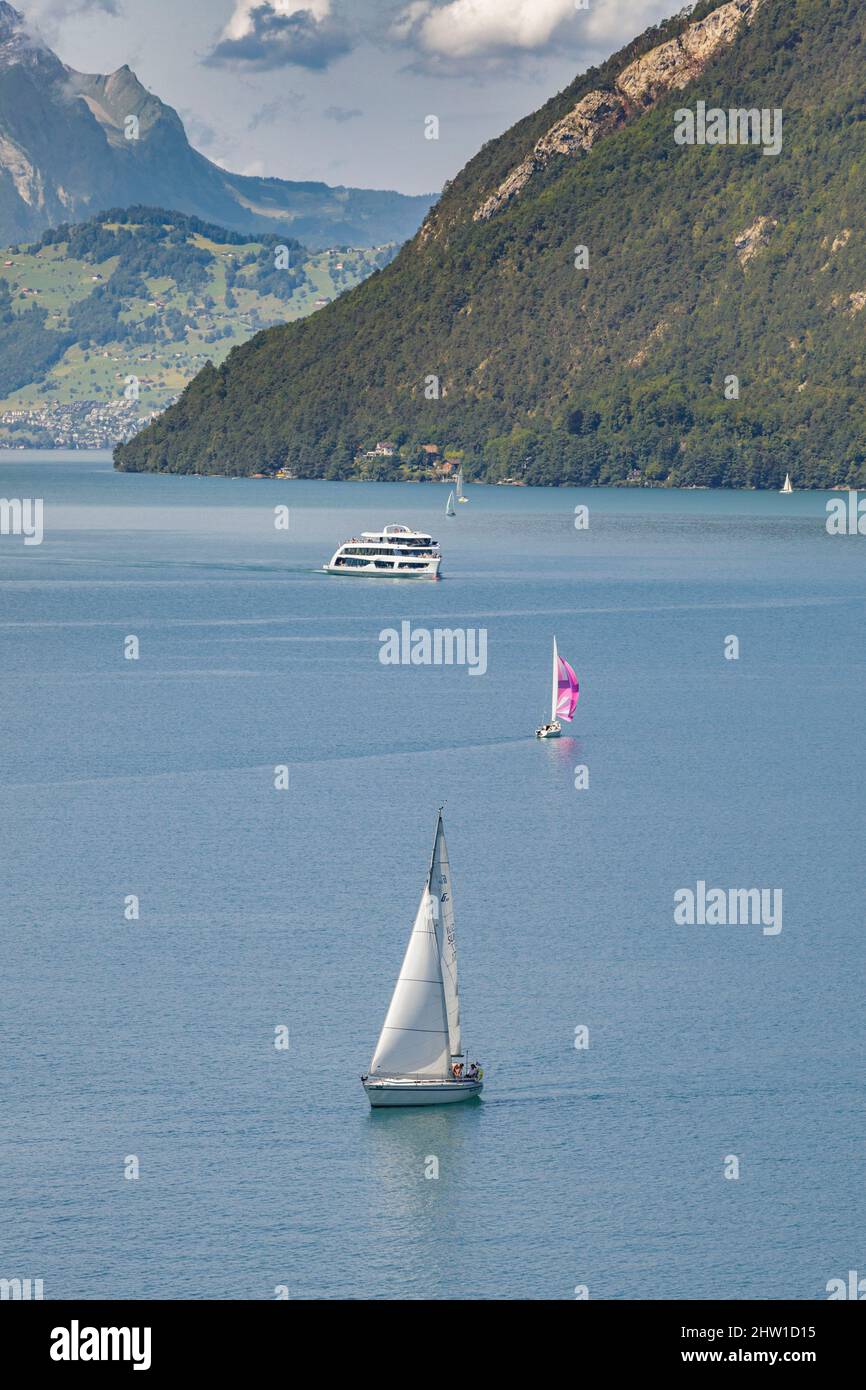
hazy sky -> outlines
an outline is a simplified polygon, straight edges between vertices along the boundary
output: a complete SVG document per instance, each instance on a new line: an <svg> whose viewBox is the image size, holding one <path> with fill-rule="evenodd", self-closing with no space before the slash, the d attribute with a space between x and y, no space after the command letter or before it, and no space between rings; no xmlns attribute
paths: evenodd
<svg viewBox="0 0 866 1390"><path fill-rule="evenodd" d="M15 0L67 64L84 71L109 72L128 62L144 84L181 113L193 144L210 158L236 171L418 193L438 190L481 145L568 84L579 71L606 56L659 18L683 7L677 0L589 0L584 10L580 0L17 0ZM424 117L439 116L440 140L424 139Z"/></svg>

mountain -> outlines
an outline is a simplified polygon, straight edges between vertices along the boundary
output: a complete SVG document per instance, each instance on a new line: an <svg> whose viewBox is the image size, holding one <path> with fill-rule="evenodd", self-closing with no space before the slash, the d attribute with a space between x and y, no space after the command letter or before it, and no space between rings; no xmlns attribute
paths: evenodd
<svg viewBox="0 0 866 1390"><path fill-rule="evenodd" d="M174 212L136 207L111 211L87 223L45 232L38 242L0 251L0 443L110 447L126 438L172 401L206 361L218 362L261 328L310 315L390 260L398 248L310 250L272 235L255 240Z"/></svg>
<svg viewBox="0 0 866 1390"><path fill-rule="evenodd" d="M343 244L366 246L402 241L414 234L432 198L237 175L219 168L191 147L177 113L145 89L127 65L108 76L81 74L68 67L30 31L20 13L0 0L0 243L28 239L61 222L83 221L107 208L141 204L175 209L234 230L288 234L315 248Z"/></svg>
<svg viewBox="0 0 866 1390"><path fill-rule="evenodd" d="M702 4L649 31L481 150L450 186L396 261L311 320L265 332L195 379L176 405L115 456L119 469L252 472L284 466L318 476L349 477L376 439L396 442L395 471L412 464L425 440L463 451L466 475L491 481L708 485L778 487L789 470L797 486L866 485L863 331L866 326L866 13L859 0L737 0ZM760 144L678 143L703 129L700 101L736 133L757 134ZM713 141L725 132L713 116Z"/></svg>

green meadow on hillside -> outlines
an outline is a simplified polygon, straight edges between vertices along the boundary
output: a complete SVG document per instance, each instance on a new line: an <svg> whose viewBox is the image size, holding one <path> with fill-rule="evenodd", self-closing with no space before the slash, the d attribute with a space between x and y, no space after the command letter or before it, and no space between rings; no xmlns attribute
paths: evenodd
<svg viewBox="0 0 866 1390"><path fill-rule="evenodd" d="M40 410L90 401L107 404L129 398L130 379L135 379L141 416L164 408L208 361L220 364L232 349L267 327L308 316L390 260L393 248L362 249L338 248L316 253L277 236L254 240L163 210L133 209L109 214L80 226L47 232L38 243L0 250L0 413Z"/></svg>

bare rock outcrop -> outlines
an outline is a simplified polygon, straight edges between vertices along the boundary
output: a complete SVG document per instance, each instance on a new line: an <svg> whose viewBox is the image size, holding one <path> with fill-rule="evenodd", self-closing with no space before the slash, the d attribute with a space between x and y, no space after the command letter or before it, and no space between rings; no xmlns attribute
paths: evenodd
<svg viewBox="0 0 866 1390"><path fill-rule="evenodd" d="M778 220L767 216L759 216L756 221L737 236L734 243L738 258L741 267L745 267L769 242L772 233L778 225Z"/></svg>
<svg viewBox="0 0 866 1390"><path fill-rule="evenodd" d="M697 77L721 48L735 40L743 22L749 23L763 0L730 0L702 20L688 26L680 36L650 51L622 70L615 79L615 91L592 91L542 136L528 156L510 172L493 194L482 203L472 216L474 221L487 221L519 194L536 173L544 169L555 156L573 157L588 152L599 139L611 133L638 114L649 109L671 91L681 90Z"/></svg>
<svg viewBox="0 0 866 1390"><path fill-rule="evenodd" d="M682 89L701 74L714 55L725 45L734 42L744 19L749 23L762 0L731 0L702 20L691 25L677 38L647 53L623 70L616 79L616 86L635 107L650 107L669 92Z"/></svg>
<svg viewBox="0 0 866 1390"><path fill-rule="evenodd" d="M626 103L616 93L592 92L585 97L538 141L531 154L512 171L496 191L474 214L474 221L487 220L522 190L534 174L544 168L555 154L570 155L588 151L597 140L623 124L627 117Z"/></svg>

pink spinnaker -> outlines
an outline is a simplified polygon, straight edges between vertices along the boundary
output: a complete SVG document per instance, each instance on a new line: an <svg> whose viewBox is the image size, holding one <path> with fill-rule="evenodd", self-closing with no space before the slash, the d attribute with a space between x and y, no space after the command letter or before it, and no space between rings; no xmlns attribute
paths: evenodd
<svg viewBox="0 0 866 1390"><path fill-rule="evenodd" d="M558 689L555 716L568 722L572 721L579 697L579 681L573 669L562 657L558 656Z"/></svg>

